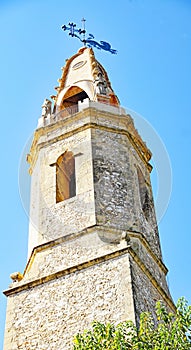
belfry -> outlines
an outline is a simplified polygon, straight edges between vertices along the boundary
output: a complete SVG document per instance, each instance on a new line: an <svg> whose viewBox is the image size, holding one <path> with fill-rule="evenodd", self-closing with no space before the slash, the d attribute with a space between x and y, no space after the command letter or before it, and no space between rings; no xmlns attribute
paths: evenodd
<svg viewBox="0 0 191 350"><path fill-rule="evenodd" d="M4 350L31 350L42 349L61 350L72 349L72 339L77 332L89 327L93 320L117 323L130 319L137 324L141 312L146 310L154 313L156 300L163 300L170 310L174 310L174 305L170 295L166 281L167 269L162 260L161 251L150 179L152 167L150 163L151 153L135 128L132 118L120 105L118 98L113 90L106 71L96 59L93 50L84 46L73 56L67 60L60 79L56 95L52 96L53 104L49 99L45 99L42 110L27 159L30 165L31 187L28 260L23 274L15 272L12 276L13 281L10 287L4 292L7 297L7 313Z"/></svg>

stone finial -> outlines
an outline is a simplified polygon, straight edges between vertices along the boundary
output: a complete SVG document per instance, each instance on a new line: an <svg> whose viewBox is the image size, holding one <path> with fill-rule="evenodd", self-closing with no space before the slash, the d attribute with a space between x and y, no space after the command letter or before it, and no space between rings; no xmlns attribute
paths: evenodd
<svg viewBox="0 0 191 350"><path fill-rule="evenodd" d="M20 282L23 278L23 274L22 274L19 272L15 272L11 274L10 277L13 281L14 282Z"/></svg>

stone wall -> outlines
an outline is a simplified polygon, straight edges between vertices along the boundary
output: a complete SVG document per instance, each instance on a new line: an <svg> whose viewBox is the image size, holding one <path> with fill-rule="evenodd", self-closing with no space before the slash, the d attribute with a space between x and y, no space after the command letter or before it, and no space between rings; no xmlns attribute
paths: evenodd
<svg viewBox="0 0 191 350"><path fill-rule="evenodd" d="M93 156L94 178L95 193L96 213L97 223L103 225L112 226L117 228L126 229L132 228L136 219L134 187L132 181L133 178L132 169L130 162L130 155L128 151L128 143L125 136L97 129L92 131Z"/></svg>
<svg viewBox="0 0 191 350"><path fill-rule="evenodd" d="M91 137L91 130L85 130L59 141L51 143L39 150L38 160L35 165L32 176L31 195L30 229L29 232L29 254L35 246L54 239L64 236L68 234L77 232L96 223L95 222L94 193L93 184ZM62 202L56 203L56 168L55 164L59 156L67 150L73 152L75 159L76 191L76 196ZM51 136L54 137L54 132Z"/></svg>
<svg viewBox="0 0 191 350"><path fill-rule="evenodd" d="M94 181L95 196L96 218L97 223L103 225L125 230L130 230L143 233L150 246L151 250L161 259L161 252L153 201L152 196L152 192L150 184L150 174L144 163L136 152L127 136L120 133L115 133L108 130L102 130L98 129L92 131L93 159ZM148 189L147 193L149 197L150 208L148 218L145 217L141 204L137 171L138 165L142 170L146 185Z"/></svg>
<svg viewBox="0 0 191 350"><path fill-rule="evenodd" d="M140 238L131 237L131 234L130 236L131 238L129 243L132 249L145 267L156 281L159 286L163 289L168 296L170 296L170 295L166 280L166 275L168 271L162 261L158 260L157 260L155 256L154 257L151 250L142 243Z"/></svg>
<svg viewBox="0 0 191 350"><path fill-rule="evenodd" d="M72 349L72 338L77 332L89 327L93 320L98 320L102 322L111 322L118 323L129 318L134 321L134 309L132 293L132 285L129 261L129 255L125 254L114 259L106 261L85 269L37 286L23 291L9 297L7 312L6 333L4 350L49 350L63 350Z"/></svg>
<svg viewBox="0 0 191 350"><path fill-rule="evenodd" d="M141 312L146 311L151 312L151 313L155 320L156 320L155 308L156 302L160 300L168 306L168 304L166 304L163 296L153 284L146 274L143 271L135 262L131 257L131 263L132 285L133 290L136 320L137 324L139 324L139 317ZM169 296L169 300L171 300L170 294ZM171 311L173 310L171 304Z"/></svg>

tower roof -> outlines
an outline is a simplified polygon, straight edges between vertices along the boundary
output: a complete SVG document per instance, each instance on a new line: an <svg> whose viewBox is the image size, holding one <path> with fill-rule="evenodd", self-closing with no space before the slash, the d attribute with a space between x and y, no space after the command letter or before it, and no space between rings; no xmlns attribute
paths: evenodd
<svg viewBox="0 0 191 350"><path fill-rule="evenodd" d="M108 104L110 105L119 106L119 101L112 88L107 73L103 67L96 59L92 48L82 47L84 48L80 48L78 52L70 58L66 60L66 65L62 69L62 75L58 82L59 82L59 86L55 88L57 92L56 96L52 96L55 102L55 112L66 108L78 103L88 97L92 101L96 101Z"/></svg>

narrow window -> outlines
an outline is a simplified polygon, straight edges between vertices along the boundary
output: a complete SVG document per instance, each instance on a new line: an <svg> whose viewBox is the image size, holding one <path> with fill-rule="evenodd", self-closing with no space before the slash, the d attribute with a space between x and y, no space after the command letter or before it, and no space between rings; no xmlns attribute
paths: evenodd
<svg viewBox="0 0 191 350"><path fill-rule="evenodd" d="M145 181L145 179L141 170L137 166L137 171L139 186L139 190L141 206L145 216L147 220L149 219L150 207L150 201L149 194Z"/></svg>
<svg viewBox="0 0 191 350"><path fill-rule="evenodd" d="M56 203L60 202L75 196L76 195L76 191L75 170L75 160L72 152L66 151L65 153L60 156L57 160L56 165Z"/></svg>

